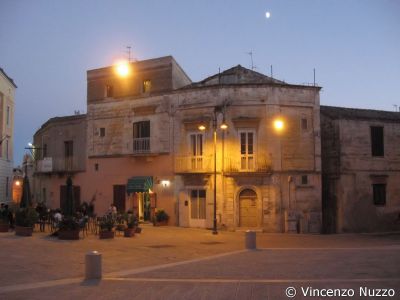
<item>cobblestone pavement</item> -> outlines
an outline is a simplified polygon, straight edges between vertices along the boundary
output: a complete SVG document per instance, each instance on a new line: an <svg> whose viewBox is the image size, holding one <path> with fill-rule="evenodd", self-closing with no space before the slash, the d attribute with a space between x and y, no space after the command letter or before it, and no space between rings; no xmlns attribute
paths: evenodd
<svg viewBox="0 0 400 300"><path fill-rule="evenodd" d="M257 233L257 251L244 251L244 232L221 232L216 237L208 230L144 226L143 233L132 238L117 237L112 240L100 240L92 234L78 241L61 241L36 232L33 237L17 237L12 233L0 233L0 299L173 299L288 299L284 294L288 287L296 287L297 293L294 299L326 299L322 297L303 297L301 289L313 288L354 289L354 297L328 297L332 299L374 299L374 297L358 297L367 288L386 288L395 290L395 296L389 299L400 299L400 234L294 235ZM99 250L103 256L104 279L100 281L83 281L84 255L91 250Z"/></svg>

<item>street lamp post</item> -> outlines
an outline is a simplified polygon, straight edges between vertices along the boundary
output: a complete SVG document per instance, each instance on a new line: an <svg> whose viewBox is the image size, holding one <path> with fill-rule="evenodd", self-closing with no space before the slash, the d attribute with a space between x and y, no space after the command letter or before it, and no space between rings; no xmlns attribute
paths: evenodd
<svg viewBox="0 0 400 300"><path fill-rule="evenodd" d="M218 235L217 224L217 219L216 215L217 205L217 120L218 114L222 114L223 118L223 120L220 126L221 130L226 130L228 127L225 121L225 110L227 105L226 100L223 105L215 106L214 109L212 124L213 129L214 163L214 183L213 192L214 196L213 207L213 227L212 234L216 235L217 233ZM202 123L199 127L200 130L204 131L207 127L203 124Z"/></svg>

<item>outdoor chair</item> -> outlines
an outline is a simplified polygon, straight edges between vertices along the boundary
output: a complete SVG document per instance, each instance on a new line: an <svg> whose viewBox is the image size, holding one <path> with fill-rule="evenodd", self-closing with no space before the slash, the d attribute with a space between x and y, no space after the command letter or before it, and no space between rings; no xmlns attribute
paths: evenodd
<svg viewBox="0 0 400 300"><path fill-rule="evenodd" d="M83 238L88 235L89 219L88 217L83 217L79 223L80 231L81 232L82 230L82 238Z"/></svg>

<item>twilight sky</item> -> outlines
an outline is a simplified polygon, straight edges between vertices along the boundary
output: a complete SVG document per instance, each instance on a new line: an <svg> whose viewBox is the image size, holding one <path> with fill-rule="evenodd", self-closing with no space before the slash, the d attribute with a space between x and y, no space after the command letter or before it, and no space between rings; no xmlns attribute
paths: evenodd
<svg viewBox="0 0 400 300"><path fill-rule="evenodd" d="M316 82L323 87L321 94L321 104L387 110L394 111L393 104L400 105L399 89L400 85L400 1L379 0L291 1L284 0L242 1L203 0L199 1L177 0L158 1L86 0L50 1L31 0L0 0L0 65L17 84L15 119L14 164L20 164L26 144L31 141L34 133L48 118L73 114L75 109L86 112L86 70L110 65L117 59L126 57L126 46L132 46L132 56L140 60L172 54L194 82L213 74L238 64L250 68L251 62L247 52L252 51L256 70L269 75L272 63L274 77L292 83L311 83L313 79L313 68L316 68ZM268 10L271 14L270 19L264 16Z"/></svg>

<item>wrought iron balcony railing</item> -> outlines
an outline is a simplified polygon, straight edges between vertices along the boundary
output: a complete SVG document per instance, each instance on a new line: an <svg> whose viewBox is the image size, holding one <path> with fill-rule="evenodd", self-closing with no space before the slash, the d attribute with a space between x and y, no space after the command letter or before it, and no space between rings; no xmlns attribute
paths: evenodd
<svg viewBox="0 0 400 300"><path fill-rule="evenodd" d="M237 173L235 172L242 173L250 172L265 173L272 171L272 164L270 159L266 155L262 155L240 155L233 157L229 156L224 158L224 171L231 173Z"/></svg>
<svg viewBox="0 0 400 300"><path fill-rule="evenodd" d="M65 172L73 172L84 171L85 167L84 163L80 163L77 158L78 157L72 156L57 158L51 157L47 157L43 159L37 161L36 168L36 172L41 173L51 173L58 172L56 173Z"/></svg>
<svg viewBox="0 0 400 300"><path fill-rule="evenodd" d="M206 156L203 155L199 156L177 156L175 159L175 172L178 173L206 173L213 172L213 157L211 156Z"/></svg>
<svg viewBox="0 0 400 300"><path fill-rule="evenodd" d="M136 154L149 153L150 151L150 138L148 137L146 138L134 138L133 141L133 153Z"/></svg>

